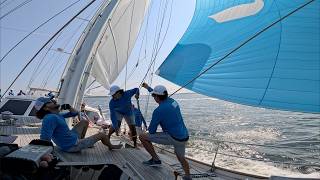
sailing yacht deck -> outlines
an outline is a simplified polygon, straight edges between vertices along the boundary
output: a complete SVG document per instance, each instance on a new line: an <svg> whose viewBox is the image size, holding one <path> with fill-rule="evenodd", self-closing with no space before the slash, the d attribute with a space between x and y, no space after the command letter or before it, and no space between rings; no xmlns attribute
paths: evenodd
<svg viewBox="0 0 320 180"><path fill-rule="evenodd" d="M161 167L151 167L143 165L142 162L151 158L143 148L125 148L118 150L109 151L101 142L97 142L93 148L83 150L79 153L68 153L60 151L57 147L53 153L63 161L57 164L57 166L97 165L108 164L113 164L118 166L127 175L134 179L159 180L168 180L175 179L174 172L183 172L179 163L174 155L163 151L159 151L159 155L163 163ZM15 125L5 126L0 126L0 134L4 135L19 136L14 142L20 146L25 146L33 139L39 138L41 123L40 121L34 118L26 117L16 119ZM198 179L235 179L235 177L231 174L222 173L217 169L213 174L210 170L209 166L192 161L190 161L191 172ZM98 128L89 128L87 134L89 136L97 132ZM127 140L121 139L112 139L112 143L116 143L120 141L124 142ZM93 174L97 174L91 177L97 177L100 171L94 171ZM245 175L241 178L236 178L239 179L245 179ZM252 180L257 178L248 178Z"/></svg>

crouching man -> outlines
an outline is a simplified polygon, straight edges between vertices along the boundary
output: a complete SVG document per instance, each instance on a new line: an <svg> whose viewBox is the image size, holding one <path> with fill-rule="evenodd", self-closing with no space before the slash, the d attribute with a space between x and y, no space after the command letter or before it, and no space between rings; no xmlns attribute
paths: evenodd
<svg viewBox="0 0 320 180"><path fill-rule="evenodd" d="M52 140L62 150L68 152L79 152L80 150L88 148L93 146L96 142L100 141L109 148L109 150L121 148L122 145L112 145L109 139L106 134L102 133L98 133L90 137L84 138L88 127L88 121L81 121L70 130L64 118L74 117L79 114L75 109L71 107L67 104L62 105L64 109L70 111L64 114L60 113L60 105L50 98L41 97L36 100L34 108L37 110L36 114L37 118L42 119L42 126L41 130L40 139L50 141Z"/></svg>
<svg viewBox="0 0 320 180"><path fill-rule="evenodd" d="M139 138L145 148L152 157L149 161L142 162L143 164L151 166L156 166L162 163L161 161L156 153L152 144L152 142L160 144L169 145L174 145L174 151L185 172L184 180L191 180L189 165L185 157L185 147L187 142L189 138L188 131L184 123L180 110L178 103L172 98L168 97L168 93L165 87L161 85L157 86L153 89L143 82L143 87L147 89L152 95L154 99L159 105L153 112L151 121L149 125L148 132L140 135ZM158 126L159 124L164 132L156 132Z"/></svg>

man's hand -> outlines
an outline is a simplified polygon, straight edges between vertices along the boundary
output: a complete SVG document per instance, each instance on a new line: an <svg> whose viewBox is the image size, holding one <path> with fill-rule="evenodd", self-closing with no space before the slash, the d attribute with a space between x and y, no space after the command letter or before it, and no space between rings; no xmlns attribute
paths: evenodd
<svg viewBox="0 0 320 180"><path fill-rule="evenodd" d="M149 87L147 83L143 82L145 83L142 83L142 87L146 88L147 89Z"/></svg>
<svg viewBox="0 0 320 180"><path fill-rule="evenodd" d="M78 111L71 106L70 107L69 111L72 112L73 112L77 113Z"/></svg>
<svg viewBox="0 0 320 180"><path fill-rule="evenodd" d="M139 93L137 93L136 95L135 93L135 98L138 99L139 99Z"/></svg>

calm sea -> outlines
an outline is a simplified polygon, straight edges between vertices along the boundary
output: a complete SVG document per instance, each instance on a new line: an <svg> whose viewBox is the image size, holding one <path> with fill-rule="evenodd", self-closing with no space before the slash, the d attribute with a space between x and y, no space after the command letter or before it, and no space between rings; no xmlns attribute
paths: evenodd
<svg viewBox="0 0 320 180"><path fill-rule="evenodd" d="M185 122L190 134L190 138L187 150L187 155L192 158L212 164L218 140L229 142L221 142L215 164L226 168L263 175L283 175L287 176L320 177L320 118L319 114L312 114L282 111L251 107L232 103L211 98L196 94L179 94L172 97L179 103ZM157 105L151 96L148 102L148 96L142 96L140 99L141 110L146 119L149 123L152 112ZM109 118L108 103L110 98L106 97L92 97L85 98L85 102L92 107L102 106L105 117ZM262 145L263 146L249 145L242 145L241 143Z"/></svg>

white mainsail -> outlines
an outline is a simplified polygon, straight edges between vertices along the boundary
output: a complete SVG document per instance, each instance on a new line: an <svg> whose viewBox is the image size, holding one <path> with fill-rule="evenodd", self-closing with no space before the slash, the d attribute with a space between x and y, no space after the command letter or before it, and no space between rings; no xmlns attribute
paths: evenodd
<svg viewBox="0 0 320 180"><path fill-rule="evenodd" d="M85 89L89 75L90 73L96 80L96 81L106 88L114 81L119 74L126 63L139 33L139 30L143 22L143 19L150 0L113 0L111 1L107 1L98 12L86 29L78 44L74 50L69 60L70 64L64 78L59 98L59 103L66 103L74 105L77 107L81 102Z"/></svg>
<svg viewBox="0 0 320 180"><path fill-rule="evenodd" d="M97 48L94 58L94 63L91 76L95 77L96 81L106 88L109 88L110 84L115 80L127 62L130 53L134 46L136 40L138 36L140 28L143 22L143 18L147 9L148 5L148 0L120 0L115 10L111 16L110 20L106 22L103 28L104 30L102 33L103 35L100 40L100 44Z"/></svg>

